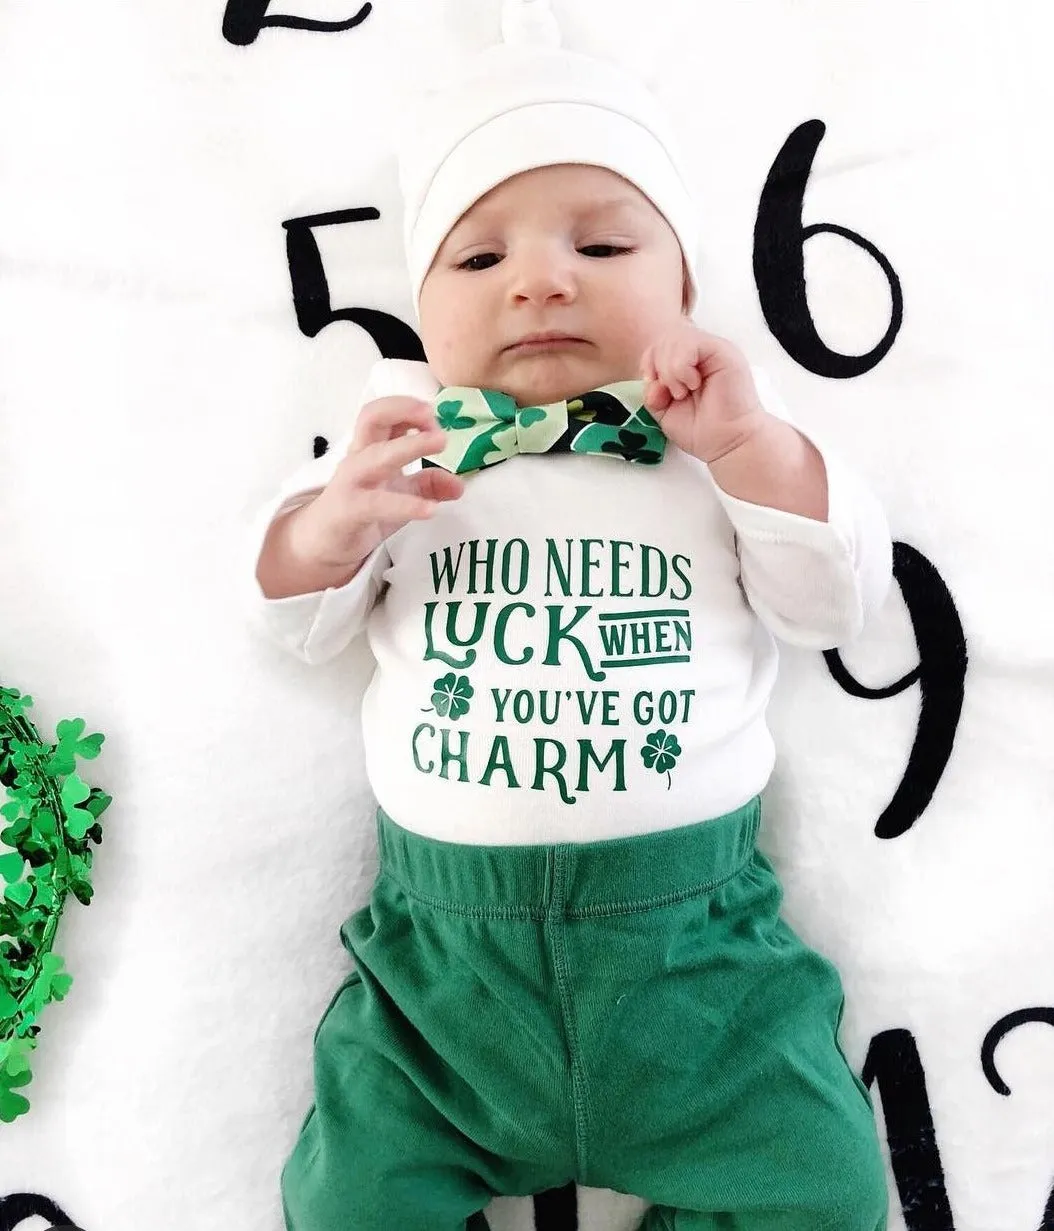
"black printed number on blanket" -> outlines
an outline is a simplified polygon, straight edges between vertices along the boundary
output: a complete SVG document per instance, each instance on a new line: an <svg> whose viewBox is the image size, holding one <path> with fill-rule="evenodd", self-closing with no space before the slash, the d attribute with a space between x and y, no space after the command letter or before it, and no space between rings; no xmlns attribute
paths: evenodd
<svg viewBox="0 0 1054 1231"><path fill-rule="evenodd" d="M36 1220L46 1220L49 1231L80 1231L65 1212L53 1201L39 1194L16 1193L8 1196L0 1196L0 1231L22 1231L23 1226L28 1231L29 1220L34 1220L34 1226L39 1225Z"/></svg>
<svg viewBox="0 0 1054 1231"><path fill-rule="evenodd" d="M315 338L328 324L343 320L351 322L368 332L383 357L424 361L425 357L422 345L415 331L396 316L379 310L358 307L336 308L332 306L324 267L314 233L315 228L375 221L382 217L375 207L361 207L296 218L282 222L287 234L287 254L295 312L299 328L308 338Z"/></svg>
<svg viewBox="0 0 1054 1231"><path fill-rule="evenodd" d="M955 1227L922 1060L914 1036L905 1029L891 1029L872 1038L861 1078L867 1086L877 1085L885 1122L891 1166L907 1231L955 1231ZM991 1028L981 1048L981 1067L991 1087L1003 1096L1011 1094L995 1067L994 1053L999 1041L1020 1025L1038 1022L1054 1024L1054 1008L1028 1008L1009 1015ZM1054 1231L1054 1190L1050 1192L1037 1231Z"/></svg>
<svg viewBox="0 0 1054 1231"><path fill-rule="evenodd" d="M222 30L224 38L233 45L244 46L253 43L265 27L273 27L316 32L340 33L360 25L369 17L373 7L371 3L360 4L353 0L349 0L349 8L353 15L343 20L328 20L268 12L271 0L228 0L223 19Z"/></svg>
<svg viewBox="0 0 1054 1231"><path fill-rule="evenodd" d="M890 262L876 246L862 236L842 226L830 223L803 224L804 198L812 166L827 127L816 118L800 125L790 134L773 163L760 198L754 234L754 273L762 311L770 331L794 361L817 375L841 379L857 377L873 369L890 350L903 320L903 298L900 282ZM892 301L891 320L881 340L865 355L846 355L832 350L821 338L808 305L804 263L806 240L822 233L838 235L864 250L879 264L888 282Z"/></svg>
<svg viewBox="0 0 1054 1231"><path fill-rule="evenodd" d="M314 232L317 227L376 221L382 216L375 207L360 207L285 220L287 255L295 313L300 330L306 337L315 338L328 324L345 319L369 333L383 358L425 360L425 355L419 337L411 327L394 315L375 309L355 307L333 309L324 266ZM328 441L323 436L315 436L313 446L314 458L322 457L328 449Z"/></svg>
<svg viewBox="0 0 1054 1231"><path fill-rule="evenodd" d="M919 665L893 685L881 688L867 688L850 674L837 651L827 651L824 656L833 678L848 694L870 700L890 699L918 683L922 699L915 736L903 779L874 827L877 838L893 839L907 832L929 804L949 762L963 706L968 658L964 630L951 594L936 568L922 553L902 542L893 545L893 570L910 617L919 654Z"/></svg>

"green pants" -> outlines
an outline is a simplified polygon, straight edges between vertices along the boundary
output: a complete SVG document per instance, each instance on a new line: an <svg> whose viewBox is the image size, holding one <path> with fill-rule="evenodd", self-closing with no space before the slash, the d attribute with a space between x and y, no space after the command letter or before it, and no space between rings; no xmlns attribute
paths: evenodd
<svg viewBox="0 0 1054 1231"><path fill-rule="evenodd" d="M528 1195L571 1182L634 1194L654 1203L641 1226L653 1231L881 1231L887 1218L885 1173L868 1093L851 1071L836 1039L843 999L839 976L828 961L804 945L778 916L782 892L769 864L754 846L761 806L755 801L734 813L688 827L627 839L551 846L473 847L420 838L379 815L380 869L370 904L349 918L341 934L356 963L317 1027L315 1042L315 1102L282 1175L288 1231L463 1231L487 1226L480 1213L495 1195Z"/></svg>

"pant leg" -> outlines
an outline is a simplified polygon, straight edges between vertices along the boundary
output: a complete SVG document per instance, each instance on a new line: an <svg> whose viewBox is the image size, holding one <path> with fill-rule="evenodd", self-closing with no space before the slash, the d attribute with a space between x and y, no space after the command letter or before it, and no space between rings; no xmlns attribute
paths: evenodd
<svg viewBox="0 0 1054 1231"><path fill-rule="evenodd" d="M315 1101L282 1174L283 1206L287 1231L379 1231L396 1227L424 1231L464 1231L469 1218L488 1204L492 1194L474 1166L471 1149L466 1149L402 1064L374 1043L371 1018L377 1016L361 979L356 974L345 983L320 1024L315 1043Z"/></svg>
<svg viewBox="0 0 1054 1231"><path fill-rule="evenodd" d="M434 907L406 895L396 883L380 877L370 905L347 921L342 934L357 966L330 1004L315 1035L315 1102L282 1174L282 1191L287 1231L463 1231L487 1226L480 1213L495 1195L524 1195L562 1185L571 1177L560 1155L560 1142L568 1140L563 1054L556 1027L539 1008L549 1000L539 926L530 919L481 919Z"/></svg>
<svg viewBox="0 0 1054 1231"><path fill-rule="evenodd" d="M866 1090L849 1068L837 1039L843 1001L840 979L830 962L805 946L778 915L782 892L769 863L756 851L745 869L710 894L632 916L592 921L571 950L580 960L579 978L590 979L589 966L597 968L584 1007L598 1038L591 1088L596 1092L598 1130L589 1182L630 1192L656 1204L642 1222L643 1231L882 1231L886 1224L887 1187L873 1111ZM623 969L609 979L595 957L618 946Z"/></svg>

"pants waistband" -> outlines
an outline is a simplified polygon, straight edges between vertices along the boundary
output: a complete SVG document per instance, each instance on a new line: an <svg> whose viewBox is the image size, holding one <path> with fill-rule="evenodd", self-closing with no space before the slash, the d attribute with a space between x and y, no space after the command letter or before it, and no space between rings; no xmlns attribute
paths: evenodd
<svg viewBox="0 0 1054 1231"><path fill-rule="evenodd" d="M480 917L531 917L541 919L557 911L566 917L634 912L667 904L709 891L738 873L749 862L754 851L761 813L760 800L757 796L742 807L720 817L680 827L637 836L580 843L545 845L482 846L448 842L418 835L398 825L379 808L377 814L381 872L398 882L406 892L439 908Z"/></svg>

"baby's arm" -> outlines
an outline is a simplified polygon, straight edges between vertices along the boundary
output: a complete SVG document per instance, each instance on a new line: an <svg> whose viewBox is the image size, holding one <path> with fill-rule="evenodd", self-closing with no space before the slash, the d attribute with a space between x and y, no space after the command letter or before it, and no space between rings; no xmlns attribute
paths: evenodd
<svg viewBox="0 0 1054 1231"><path fill-rule="evenodd" d="M664 434L684 451L706 463L721 489L741 500L820 520L827 520L826 469L818 450L783 417L769 412L758 389L755 374L738 348L726 339L701 329L689 318L681 318L644 351L641 362L645 383L645 405L658 421Z"/></svg>
<svg viewBox="0 0 1054 1231"><path fill-rule="evenodd" d="M764 409L805 442L822 470L825 509L820 517L772 506L779 503L759 487L751 500L741 493L754 491L748 484L765 482L763 473L745 479L736 496L724 489L720 476L711 469L717 494L736 531L743 588L751 605L772 633L790 643L816 649L830 649L853 640L884 601L892 580L892 543L885 512L868 486L827 447L820 448L790 425L788 412L762 371L751 369ZM792 485L803 477L791 466L786 481ZM800 483L799 491L810 491L811 473Z"/></svg>
<svg viewBox="0 0 1054 1231"><path fill-rule="evenodd" d="M247 597L251 621L264 635L310 665L328 661L364 630L369 616L383 590L383 578L391 560L385 544L378 545L345 581L341 577L352 570L338 570L329 582L327 569L320 569L308 561L302 566L291 558L296 545L282 534L294 525L293 516L318 497L332 477L336 459L344 454L346 441L339 449L299 470L261 512L255 522L251 545L251 574L248 578Z"/></svg>
<svg viewBox="0 0 1054 1231"><path fill-rule="evenodd" d="M867 488L826 450L797 429L763 373L751 367L732 342L702 330L687 317L666 331L642 356L646 404L669 439L704 464L736 532L741 581L748 600L764 624L785 641L825 650L854 639L886 595L891 580L892 548L884 513Z"/></svg>
<svg viewBox="0 0 1054 1231"><path fill-rule="evenodd" d="M323 662L338 653L363 627L381 591L384 574L390 561L384 541L408 521L431 516L438 502L457 498L463 488L461 479L433 467L406 475L403 469L441 446L445 438L436 424L431 406L419 397L391 396L372 399L360 410L351 439L301 470L257 518L251 605L256 624L274 640L309 663Z"/></svg>
<svg viewBox="0 0 1054 1231"><path fill-rule="evenodd" d="M429 468L404 476L403 467L443 448L445 437L430 406L414 398L391 397L372 400L360 411L353 438L327 482L301 504L272 521L264 539L256 569L257 582L266 598L277 599L344 586L355 577L365 560L393 533L411 520L431 517L438 502L458 497L463 482L442 469Z"/></svg>

